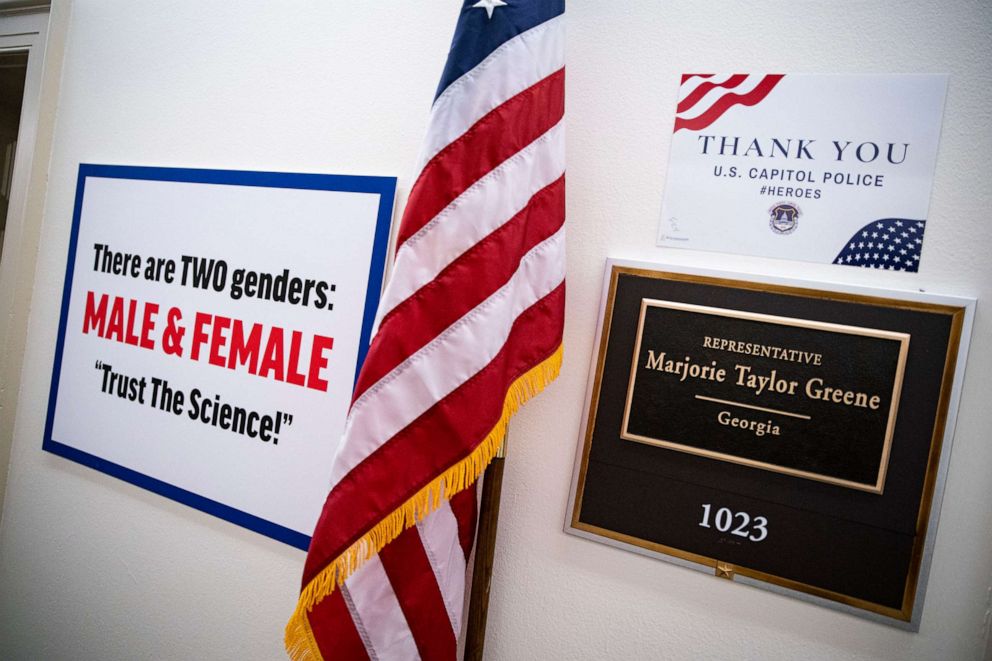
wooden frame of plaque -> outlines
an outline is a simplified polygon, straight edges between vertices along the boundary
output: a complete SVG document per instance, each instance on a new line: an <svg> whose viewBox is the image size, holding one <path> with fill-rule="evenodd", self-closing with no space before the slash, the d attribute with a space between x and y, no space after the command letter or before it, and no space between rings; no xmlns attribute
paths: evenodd
<svg viewBox="0 0 992 661"><path fill-rule="evenodd" d="M958 397L975 304L973 299L852 287L815 285L789 280L609 260L604 285L604 295L566 524L567 532L837 608L914 631L918 629Z"/></svg>

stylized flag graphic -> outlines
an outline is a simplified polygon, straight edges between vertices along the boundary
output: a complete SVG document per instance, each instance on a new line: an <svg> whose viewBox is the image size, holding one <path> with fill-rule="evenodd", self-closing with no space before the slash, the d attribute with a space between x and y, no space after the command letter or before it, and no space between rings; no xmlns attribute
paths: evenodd
<svg viewBox="0 0 992 661"><path fill-rule="evenodd" d="M754 106L763 100L774 88L784 76L779 74L759 75L739 74L718 76L714 74L685 74L682 78L676 112L675 132L681 129L700 130L708 127L734 106Z"/></svg>
<svg viewBox="0 0 992 661"><path fill-rule="evenodd" d="M521 404L555 378L560 367L564 297L564 0L469 0L464 3L433 108L417 176L400 225L393 271L379 309L378 328L357 383L341 447L333 463L331 488L308 551L300 600L286 630L286 649L295 659L454 659L465 590L465 570L475 528L475 482L500 447L508 420Z"/></svg>
<svg viewBox="0 0 992 661"><path fill-rule="evenodd" d="M842 264L870 268L918 272L926 221L890 218L873 221L866 225L853 235L834 260L834 264Z"/></svg>

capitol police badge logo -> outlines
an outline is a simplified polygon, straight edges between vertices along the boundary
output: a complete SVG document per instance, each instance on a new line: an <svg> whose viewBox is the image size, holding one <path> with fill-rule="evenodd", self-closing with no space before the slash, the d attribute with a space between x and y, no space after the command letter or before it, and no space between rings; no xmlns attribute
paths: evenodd
<svg viewBox="0 0 992 661"><path fill-rule="evenodd" d="M797 227L798 223L798 219L801 214L800 210L794 202L783 202L776 203L769 211L770 218L769 225L774 232L778 234L791 234Z"/></svg>

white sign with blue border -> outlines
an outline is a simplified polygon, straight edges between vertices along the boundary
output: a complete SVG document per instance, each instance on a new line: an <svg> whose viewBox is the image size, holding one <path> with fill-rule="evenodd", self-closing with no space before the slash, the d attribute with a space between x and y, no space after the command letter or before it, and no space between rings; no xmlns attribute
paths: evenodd
<svg viewBox="0 0 992 661"><path fill-rule="evenodd" d="M396 178L116 166L82 164L79 171L60 322L43 446L46 450L304 550L330 486L330 466L342 432L356 375L366 353L380 294L396 185Z"/></svg>

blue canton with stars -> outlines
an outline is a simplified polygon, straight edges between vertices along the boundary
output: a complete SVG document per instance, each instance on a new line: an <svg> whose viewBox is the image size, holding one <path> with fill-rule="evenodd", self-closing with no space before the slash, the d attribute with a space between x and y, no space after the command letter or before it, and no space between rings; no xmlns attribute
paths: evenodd
<svg viewBox="0 0 992 661"><path fill-rule="evenodd" d="M866 225L848 240L847 244L834 259L834 263L869 268L914 272L918 272L925 225L925 221L889 218L874 221Z"/></svg>

